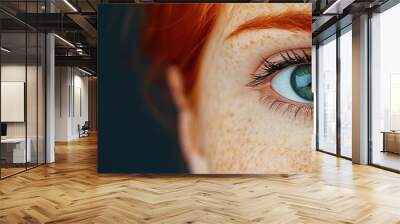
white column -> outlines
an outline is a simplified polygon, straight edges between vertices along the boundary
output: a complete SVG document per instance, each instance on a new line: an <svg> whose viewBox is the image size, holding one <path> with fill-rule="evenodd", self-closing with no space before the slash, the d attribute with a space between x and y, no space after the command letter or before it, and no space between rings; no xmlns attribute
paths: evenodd
<svg viewBox="0 0 400 224"><path fill-rule="evenodd" d="M53 34L50 33L46 35L46 97L46 163L50 163L55 162L55 147L54 143L55 127L55 43ZM54 7L51 1L46 1L47 12L54 12Z"/></svg>
<svg viewBox="0 0 400 224"><path fill-rule="evenodd" d="M352 58L353 67L352 92L353 97L352 104L352 159L354 163L363 164L368 164L368 15L361 15L361 16L353 20L352 29L353 33L352 38L353 53Z"/></svg>
<svg viewBox="0 0 400 224"><path fill-rule="evenodd" d="M55 57L54 50L55 46L54 41L54 34L47 34L46 40L47 50L46 55L47 59L47 63L46 92L46 107L47 105L46 112L46 141L47 145L46 152L46 162L51 163L55 161L54 135L55 133Z"/></svg>

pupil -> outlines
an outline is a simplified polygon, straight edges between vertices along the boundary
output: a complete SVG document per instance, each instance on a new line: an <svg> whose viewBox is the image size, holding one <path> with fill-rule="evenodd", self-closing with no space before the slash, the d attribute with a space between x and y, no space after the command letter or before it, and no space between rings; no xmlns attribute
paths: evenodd
<svg viewBox="0 0 400 224"><path fill-rule="evenodd" d="M301 97L309 101L313 101L313 94L311 88L312 79L311 72L311 65L309 64L303 64L305 65L300 65L296 67L296 69L292 72L291 77L291 85L294 91Z"/></svg>

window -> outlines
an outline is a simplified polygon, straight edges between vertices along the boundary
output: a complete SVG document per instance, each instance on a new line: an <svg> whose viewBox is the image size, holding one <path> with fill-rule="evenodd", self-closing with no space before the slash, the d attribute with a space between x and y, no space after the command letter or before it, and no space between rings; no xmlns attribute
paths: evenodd
<svg viewBox="0 0 400 224"><path fill-rule="evenodd" d="M398 59L398 55L400 51L400 43L399 45L400 34L396 28L400 19L400 5L397 5L381 13L373 15L371 19L371 35L371 79L370 118L371 122L370 129L372 145L370 156L371 161L373 164L393 169L400 170L400 100L400 64Z"/></svg>
<svg viewBox="0 0 400 224"><path fill-rule="evenodd" d="M340 155L348 158L352 158L352 33L351 26L349 26L343 30L342 30L340 38L340 103Z"/></svg>
<svg viewBox="0 0 400 224"><path fill-rule="evenodd" d="M318 88L318 103L317 108L318 112L318 149L324 151L331 153L336 153L336 74L336 36L333 36L318 46L318 52Z"/></svg>

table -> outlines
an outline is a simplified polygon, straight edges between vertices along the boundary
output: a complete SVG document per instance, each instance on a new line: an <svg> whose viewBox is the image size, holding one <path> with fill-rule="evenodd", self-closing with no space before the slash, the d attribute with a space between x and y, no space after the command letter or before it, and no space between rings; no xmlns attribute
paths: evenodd
<svg viewBox="0 0 400 224"><path fill-rule="evenodd" d="M30 138L26 139L28 144L25 151L25 138L4 138L6 139L1 139L1 150L2 150L1 154L2 158L6 160L6 162L13 163L22 163L31 162L31 146L32 142Z"/></svg>
<svg viewBox="0 0 400 224"><path fill-rule="evenodd" d="M383 134L383 148L382 152L390 152L398 154L400 154L400 131L384 131L380 132Z"/></svg>

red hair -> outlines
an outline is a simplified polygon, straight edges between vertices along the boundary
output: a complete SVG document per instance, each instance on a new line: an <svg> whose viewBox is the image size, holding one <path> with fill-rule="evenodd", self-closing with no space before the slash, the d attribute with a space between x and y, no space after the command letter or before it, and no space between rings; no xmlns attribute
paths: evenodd
<svg viewBox="0 0 400 224"><path fill-rule="evenodd" d="M195 86L199 65L200 58L207 39L214 25L217 18L218 4L213 3L201 4L157 4L147 5L144 42L144 46L146 50L152 58L155 67L160 68L165 68L165 66L172 65L178 66L184 77L184 83L185 93L190 95ZM156 79L161 77L152 77Z"/></svg>

